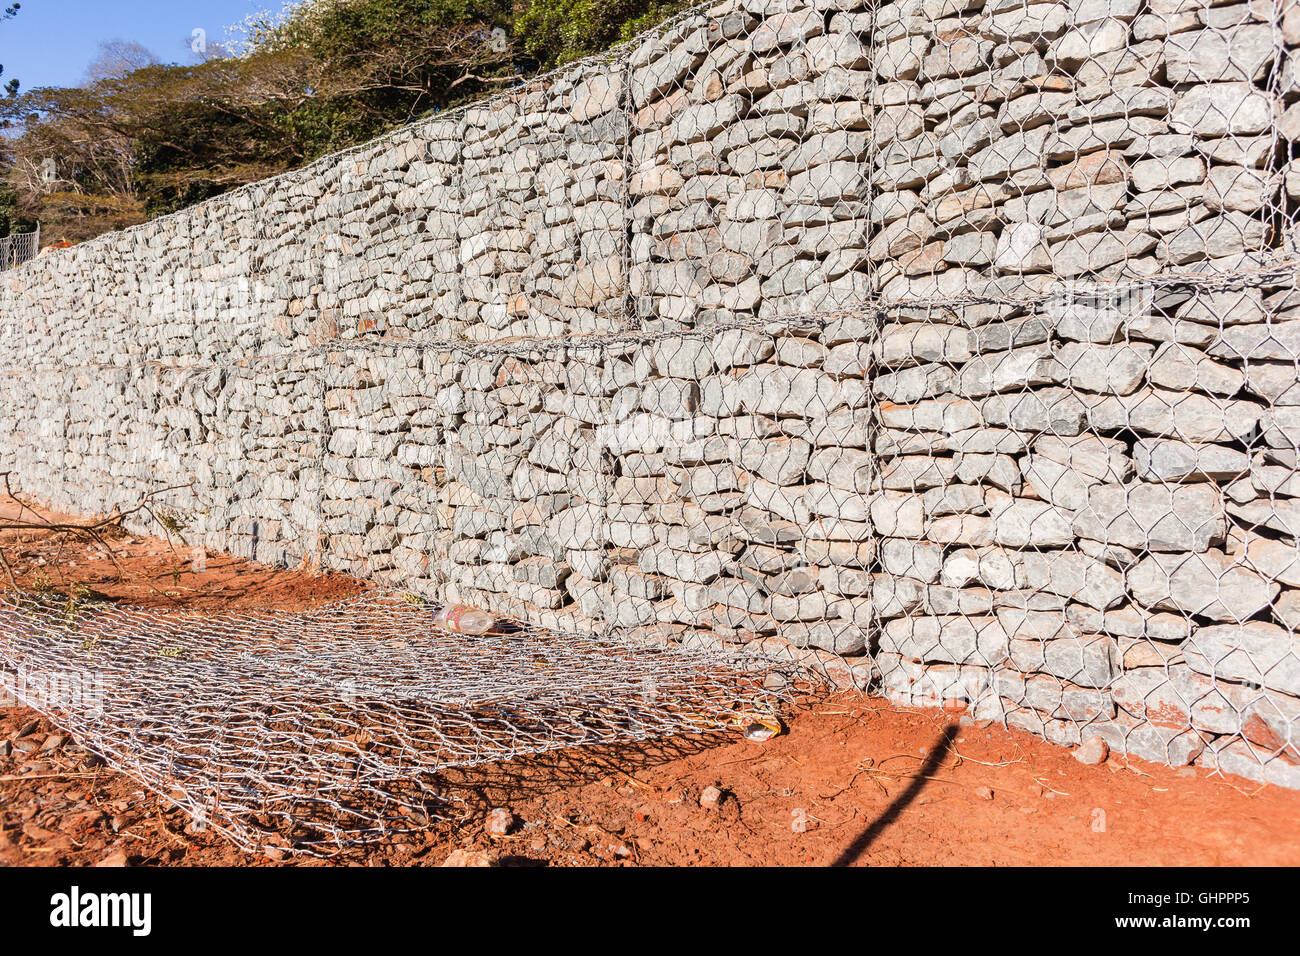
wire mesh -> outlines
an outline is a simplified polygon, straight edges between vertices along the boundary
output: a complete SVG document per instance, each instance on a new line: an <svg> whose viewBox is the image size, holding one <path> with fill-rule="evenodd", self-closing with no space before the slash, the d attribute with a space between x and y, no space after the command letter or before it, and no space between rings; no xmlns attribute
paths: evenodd
<svg viewBox="0 0 1300 956"><path fill-rule="evenodd" d="M38 253L39 231L30 233L12 234L0 238L0 271L15 267L35 257Z"/></svg>
<svg viewBox="0 0 1300 956"><path fill-rule="evenodd" d="M0 601L0 672L16 699L37 708L110 763L247 851L285 850L324 855L464 814L459 795L446 781L447 772L575 746L636 743L682 734L716 734L755 716L775 716L789 698L788 684L759 656L644 642L636 645L519 627L476 637L440 630L423 603L395 593L377 593L303 612L189 613L71 601L64 597L6 594Z"/></svg>

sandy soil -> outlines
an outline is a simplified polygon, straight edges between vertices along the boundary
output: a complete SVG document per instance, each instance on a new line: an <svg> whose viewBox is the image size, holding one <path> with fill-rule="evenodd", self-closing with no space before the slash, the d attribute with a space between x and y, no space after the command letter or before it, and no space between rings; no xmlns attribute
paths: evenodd
<svg viewBox="0 0 1300 956"><path fill-rule="evenodd" d="M583 749L476 769L446 782L463 803L458 819L329 860L256 856L235 849L210 832L196 832L186 817L109 768L29 709L0 707L0 865L437 865L453 858L521 865L929 865L962 864L1195 865L1300 864L1300 793L1199 771L1138 763L1083 766L1068 752L1019 731L960 725L953 713L900 707L850 694L810 700L789 719L789 733L762 744L727 734L610 750ZM198 608L305 607L352 595L365 585L344 577L268 569L224 556L208 555L202 572L194 570L189 549L146 537L114 539L115 563L94 543L69 541L45 532L7 532L0 541L22 588L88 586L117 600ZM495 837L485 832L484 819L494 807L508 811L510 832Z"/></svg>

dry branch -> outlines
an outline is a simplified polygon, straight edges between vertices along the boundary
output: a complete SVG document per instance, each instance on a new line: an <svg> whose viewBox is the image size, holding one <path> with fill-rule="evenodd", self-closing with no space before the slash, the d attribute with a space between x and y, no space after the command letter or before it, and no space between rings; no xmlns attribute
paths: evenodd
<svg viewBox="0 0 1300 956"><path fill-rule="evenodd" d="M160 495L191 487L187 485L174 485L156 489L143 495L137 504L125 510L115 506L111 513L106 516L84 522L51 520L18 497L11 485L12 472L0 472L5 496L19 507L18 518L0 517L0 533L8 531L36 531L61 536L60 547L68 540L87 539L98 545L104 552L117 570L119 582L125 577L125 570L109 539L123 532L124 521L137 515L145 514L162 528L164 538L175 555L174 538L185 543L180 524L176 518L156 506L155 501ZM0 546L0 565L6 573L11 589L16 592L22 590L3 546ZM164 597L171 597L150 584L150 589Z"/></svg>

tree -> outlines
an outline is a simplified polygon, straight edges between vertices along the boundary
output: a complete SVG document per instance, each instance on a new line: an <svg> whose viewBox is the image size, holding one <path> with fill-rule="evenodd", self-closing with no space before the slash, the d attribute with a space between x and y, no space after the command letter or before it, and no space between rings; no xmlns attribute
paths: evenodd
<svg viewBox="0 0 1300 956"><path fill-rule="evenodd" d="M0 237L7 236L15 232L25 231L29 224L22 219L17 209L17 195L13 187L0 179ZM8 98L16 97L20 85L18 79L12 78L3 85L3 91ZM21 5L14 3L0 11L0 22L9 20L16 16ZM5 137L0 133L0 171L8 164L4 144ZM0 131L8 125L0 119ZM4 67L0 63L0 77L4 76Z"/></svg>
<svg viewBox="0 0 1300 956"><path fill-rule="evenodd" d="M515 26L515 38L525 54L534 61L539 69L548 69L604 50L689 7L691 0L531 0L519 16Z"/></svg>
<svg viewBox="0 0 1300 956"><path fill-rule="evenodd" d="M98 55L88 66L86 72L86 80L89 85L104 79L125 77L138 70L159 63L158 59L146 48L137 42L120 39L100 42Z"/></svg>
<svg viewBox="0 0 1300 956"><path fill-rule="evenodd" d="M13 19L17 14L21 7L21 3L14 3L0 10L0 22ZM20 84L16 78L12 78L5 83L3 88L5 95L11 97L15 96L18 92ZM3 77L4 67L0 63L0 77Z"/></svg>

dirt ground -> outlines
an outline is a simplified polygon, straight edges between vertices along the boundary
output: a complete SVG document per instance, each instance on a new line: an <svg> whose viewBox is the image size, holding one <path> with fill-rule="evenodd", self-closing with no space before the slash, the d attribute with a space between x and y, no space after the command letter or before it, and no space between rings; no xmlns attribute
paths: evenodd
<svg viewBox="0 0 1300 956"><path fill-rule="evenodd" d="M1017 730L961 725L953 713L902 707L852 694L811 699L789 718L787 734L761 744L731 733L615 749L582 749L479 768L446 783L463 802L458 818L329 860L293 857L277 859L241 852L210 832L196 832L184 815L109 768L29 709L0 706L0 865L439 865L448 860L509 865L1294 865L1300 862L1300 793L1204 772L1135 762L1084 766L1066 751ZM21 587L60 590L83 585L117 600L192 608L302 608L353 595L365 585L345 577L269 569L225 556L208 555L202 572L194 570L190 549L135 535L113 540L116 563L94 543L74 542L43 532L5 532L0 541ZM509 825L505 835L488 835L484 822L493 808Z"/></svg>

